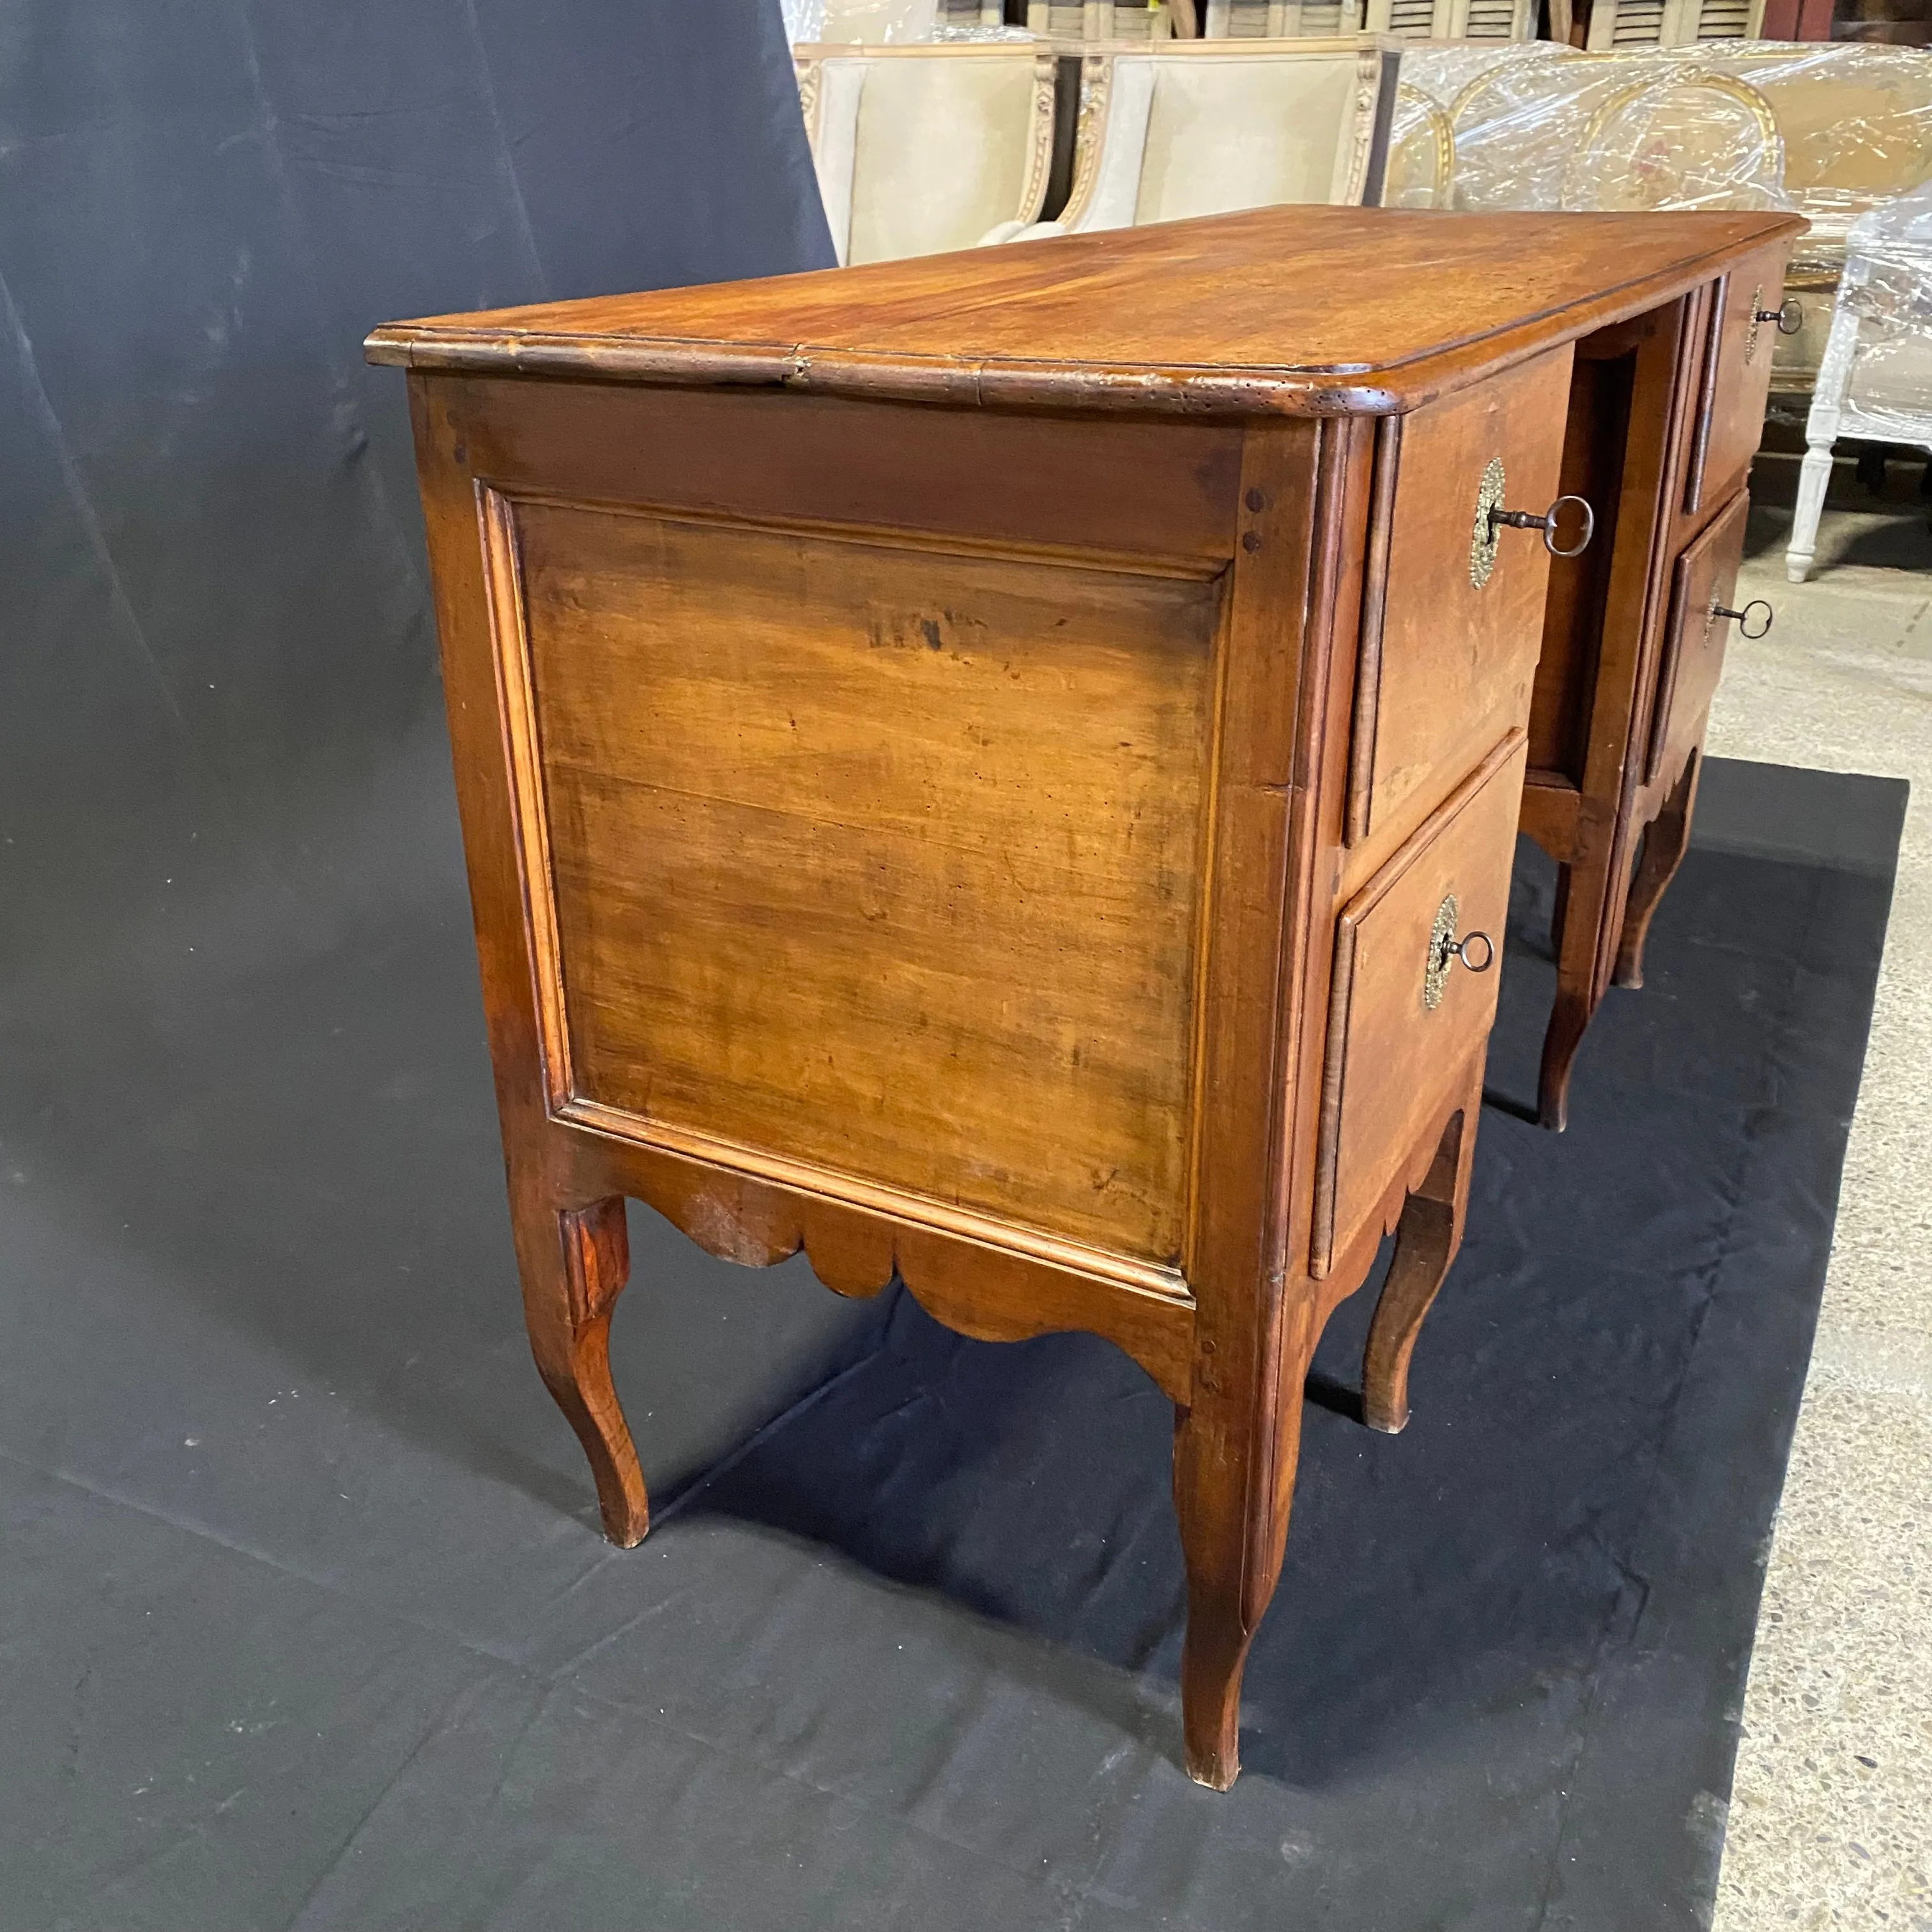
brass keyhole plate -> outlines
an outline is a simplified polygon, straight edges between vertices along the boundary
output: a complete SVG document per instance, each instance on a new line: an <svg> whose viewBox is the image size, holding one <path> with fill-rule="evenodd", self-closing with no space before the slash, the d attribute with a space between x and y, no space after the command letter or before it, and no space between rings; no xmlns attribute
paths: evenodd
<svg viewBox="0 0 1932 1932"><path fill-rule="evenodd" d="M1744 345L1744 359L1748 364L1754 360L1760 327L1760 314L1762 304L1763 289L1761 284L1753 290L1750 306L1750 317Z"/></svg>
<svg viewBox="0 0 1932 1932"><path fill-rule="evenodd" d="M1505 470L1501 458L1492 458L1483 472L1477 496L1471 546L1470 577L1472 586L1479 590L1486 586L1492 575L1497 552L1498 531L1491 513L1503 506L1506 488Z"/></svg>
<svg viewBox="0 0 1932 1932"><path fill-rule="evenodd" d="M1424 1004L1428 1010L1436 1010L1442 1003L1454 954L1455 936L1460 910L1456 896L1451 892L1443 899L1433 922L1426 956L1423 990Z"/></svg>

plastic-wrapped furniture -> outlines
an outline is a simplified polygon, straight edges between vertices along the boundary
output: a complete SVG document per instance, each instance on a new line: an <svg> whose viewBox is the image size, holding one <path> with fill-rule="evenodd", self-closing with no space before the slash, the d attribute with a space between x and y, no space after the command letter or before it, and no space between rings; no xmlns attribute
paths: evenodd
<svg viewBox="0 0 1932 1932"><path fill-rule="evenodd" d="M1492 62L1477 71L1450 106L1456 146L1456 206L1474 212L1784 208L1782 144L1769 104L1746 82L1669 56L1653 52L1635 56L1602 54ZM1420 84L1424 76L1405 62L1404 79Z"/></svg>
<svg viewBox="0 0 1932 1932"><path fill-rule="evenodd" d="M930 43L941 22L942 0L782 0L790 36L796 44L881 45Z"/></svg>
<svg viewBox="0 0 1932 1932"><path fill-rule="evenodd" d="M1932 452L1932 181L1854 222L1850 231L1844 274L1807 424L1807 447L1787 558L1787 576L1794 584L1805 581L1815 556L1818 524L1832 471L1833 445L1841 438L1916 446Z"/></svg>
<svg viewBox="0 0 1932 1932"><path fill-rule="evenodd" d="M1433 208L1453 206L1455 140L1448 113L1426 94L1404 82L1397 90L1381 203L1384 207Z"/></svg>
<svg viewBox="0 0 1932 1932"><path fill-rule="evenodd" d="M1799 394L1812 390L1823 352L1850 227L1861 215L1932 177L1932 50L1863 42L1701 46L1681 56L1747 81L1763 94L1777 119L1785 148L1784 186L1791 206L1812 224L1796 246L1786 286L1802 302L1802 320L1795 333L1778 344L1772 374L1773 391Z"/></svg>
<svg viewBox="0 0 1932 1932"><path fill-rule="evenodd" d="M1694 68L1643 74L1601 101L1564 164L1562 206L1568 210L1607 212L1670 208L1768 208L1784 207L1783 143L1768 102L1748 82Z"/></svg>
<svg viewBox="0 0 1932 1932"><path fill-rule="evenodd" d="M984 236L988 243L1128 227L1260 206L1300 202L1373 205L1381 190L1398 53L1395 44L1368 38L1328 41L1178 40L1156 50L1090 54L1084 62L1072 190L1060 218L1045 224L1006 223Z"/></svg>
<svg viewBox="0 0 1932 1932"><path fill-rule="evenodd" d="M794 50L802 104L822 198L839 263L845 266L970 248L998 223L1034 221L1044 203L1052 164L1057 57L1048 46L1024 40L848 49L807 46Z"/></svg>

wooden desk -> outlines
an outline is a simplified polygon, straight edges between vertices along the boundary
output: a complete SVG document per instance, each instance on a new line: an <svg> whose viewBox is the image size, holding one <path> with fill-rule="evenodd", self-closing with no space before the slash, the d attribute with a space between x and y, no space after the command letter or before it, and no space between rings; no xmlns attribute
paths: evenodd
<svg viewBox="0 0 1932 1932"><path fill-rule="evenodd" d="M1236 1776L1240 1673L1282 1561L1306 1370L1324 1321L1399 1231L1364 1364L1367 1419L1399 1429L1415 1334L1460 1241L1526 760L1550 561L1537 532L1496 524L1490 506L1540 512L1559 491L1578 338L1698 306L1732 264L1780 249L1795 221L1751 216L1468 218L1296 207L784 280L396 325L370 338L371 356L409 365L458 782L528 1324L538 1365L589 1453L610 1537L631 1545L646 1528L645 1488L607 1366L608 1321L627 1271L622 1196L650 1202L715 1254L761 1264L804 1249L829 1286L869 1295L897 1276L938 1318L981 1337L1090 1328L1128 1351L1178 1405L1174 1490L1190 1589L1184 1678L1188 1768L1220 1788Z"/></svg>

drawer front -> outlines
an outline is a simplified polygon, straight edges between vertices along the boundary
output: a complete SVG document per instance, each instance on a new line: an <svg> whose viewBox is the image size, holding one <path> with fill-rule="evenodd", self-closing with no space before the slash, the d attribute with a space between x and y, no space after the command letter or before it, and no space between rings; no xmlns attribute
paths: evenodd
<svg viewBox="0 0 1932 1932"><path fill-rule="evenodd" d="M1318 1276L1375 1212L1488 1035L1494 1016L1528 741L1520 728L1509 735L1348 904L1338 920L1317 1162L1310 1270ZM1481 932L1494 942L1495 957L1480 973L1454 962L1440 970L1439 921L1453 914L1456 936Z"/></svg>
<svg viewBox="0 0 1932 1932"><path fill-rule="evenodd" d="M1558 493L1572 358L1568 346L1402 418L1383 434L1358 680L1347 830L1349 842L1394 826L1396 836L1424 817L1509 728L1526 720L1540 643L1550 558L1538 530L1502 527L1488 547L1486 504L1478 512L1486 473L1502 477L1504 508L1544 512Z"/></svg>
<svg viewBox="0 0 1932 1932"><path fill-rule="evenodd" d="M1714 615L1718 606L1735 608L1736 578L1742 559L1749 508L1748 495L1742 491L1680 556L1676 567L1672 600L1658 683L1645 782L1654 782L1698 736L1721 674L1725 646L1732 620Z"/></svg>
<svg viewBox="0 0 1932 1932"><path fill-rule="evenodd" d="M1778 332L1776 322L1756 320L1758 310L1776 310L1782 300L1784 266L1780 253L1773 252L1742 263L1718 282L1709 316L1692 449L1683 500L1686 514L1694 514L1744 486L1750 460L1760 442Z"/></svg>

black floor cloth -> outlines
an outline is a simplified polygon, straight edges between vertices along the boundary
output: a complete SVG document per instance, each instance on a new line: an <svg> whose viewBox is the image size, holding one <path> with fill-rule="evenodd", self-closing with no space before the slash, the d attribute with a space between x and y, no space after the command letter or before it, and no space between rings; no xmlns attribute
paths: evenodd
<svg viewBox="0 0 1932 1932"><path fill-rule="evenodd" d="M1657 922L1646 989L1611 994L1581 1055L1566 1136L1524 1124L1548 992L1548 866L1523 852L1466 1250L1417 1352L1410 1430L1386 1439L1348 1419L1367 1298L1338 1313L1318 1359L1285 1576L1247 1672L1243 1780L1225 1798L1191 1786L1177 1767L1179 1557L1166 1494L1172 1411L1124 1358L1079 1336L1002 1347L951 1338L900 1294L853 1306L822 1294L796 1263L759 1275L710 1261L644 1212L615 1342L619 1381L667 1511L643 1550L616 1553L596 1540L587 1473L531 1369L520 1328L472 965L460 903L448 896L292 964L116 999L77 973L9 1012L0 1265L0 1925L16 1928L1610 1928L1690 1927L1708 1916L1762 1563L1818 1303L1888 900L1902 785L1714 762L1695 847Z"/></svg>

